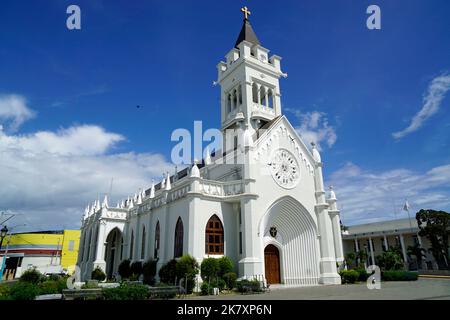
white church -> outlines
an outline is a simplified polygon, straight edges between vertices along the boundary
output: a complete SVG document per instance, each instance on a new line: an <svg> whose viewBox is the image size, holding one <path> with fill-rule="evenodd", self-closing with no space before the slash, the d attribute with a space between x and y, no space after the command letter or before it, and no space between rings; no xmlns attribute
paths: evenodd
<svg viewBox="0 0 450 320"><path fill-rule="evenodd" d="M321 156L314 145L309 149L282 112L279 79L287 75L281 71L281 57L275 55L269 56L269 50L262 46L249 22L247 8L242 8L245 18L235 45L226 55L226 60L218 64L218 78L216 82L221 87L221 129L230 148L224 153L219 150L173 175L167 175L163 181L124 200L114 208L109 206L107 196L103 202L96 201L86 209L82 222L78 263L83 281L89 279L93 269L100 266L110 278L117 273L118 266L125 258L135 262L158 258L157 269L170 260L188 254L196 258L200 264L203 258L227 256L233 260L239 278L253 278L264 279L271 284L302 285L341 284L338 267L343 261L340 216L333 189L326 193L324 188ZM239 132L237 136L225 135L225 132Z"/></svg>

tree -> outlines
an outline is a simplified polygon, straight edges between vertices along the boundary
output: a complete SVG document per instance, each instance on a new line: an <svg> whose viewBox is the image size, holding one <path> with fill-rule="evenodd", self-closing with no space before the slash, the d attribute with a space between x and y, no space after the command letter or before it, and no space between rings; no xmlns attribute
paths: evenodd
<svg viewBox="0 0 450 320"><path fill-rule="evenodd" d="M188 294L192 293L194 286L195 288L195 283L196 277L199 271L199 267L198 263L195 258L189 255L184 255L177 261L175 271L176 269L176 276L178 280L183 278L185 282L185 287Z"/></svg>
<svg viewBox="0 0 450 320"><path fill-rule="evenodd" d="M126 259L121 262L118 268L118 272L122 279L128 279L131 275L130 260Z"/></svg>
<svg viewBox="0 0 450 320"><path fill-rule="evenodd" d="M223 278L224 275L233 271L233 264L232 260L228 257L226 256L224 256L218 259L218 269L219 267L218 273L219 277Z"/></svg>
<svg viewBox="0 0 450 320"><path fill-rule="evenodd" d="M364 250L359 250L361 251L356 252L356 257L358 262L358 266L364 266L366 261L367 261L368 255L366 251Z"/></svg>
<svg viewBox="0 0 450 320"><path fill-rule="evenodd" d="M350 253L347 253L345 259L345 263L347 266L348 267L352 266L352 265L356 264L356 254L352 252L348 252Z"/></svg>
<svg viewBox="0 0 450 320"><path fill-rule="evenodd" d="M439 268L448 269L449 267L449 246L450 224L450 214L444 211L437 211L429 209L426 210L422 209L416 213L416 219L420 230L419 232L419 236L425 236L430 241L431 245L430 251L438 264Z"/></svg>
<svg viewBox="0 0 450 320"><path fill-rule="evenodd" d="M106 279L106 275L103 271L98 265L91 273L91 278L92 280L96 280L100 282L105 280Z"/></svg>
<svg viewBox="0 0 450 320"><path fill-rule="evenodd" d="M214 258L204 258L201 264L201 276L204 281L210 282L217 277L217 276L219 272L219 266L218 259Z"/></svg>
<svg viewBox="0 0 450 320"><path fill-rule="evenodd" d="M421 268L423 259L426 258L426 250L421 247L420 246L418 243L415 243L414 246L408 246L407 251L407 253L409 257L414 256L416 257L417 264L419 269Z"/></svg>
<svg viewBox="0 0 450 320"><path fill-rule="evenodd" d="M155 284L155 280L157 265L157 260L151 259L150 259L144 263L142 268L143 274L143 282L144 284L153 285Z"/></svg>
<svg viewBox="0 0 450 320"><path fill-rule="evenodd" d="M377 263L380 267L381 269L386 270L400 270L404 268L404 264L400 254L399 254L395 248L390 248L389 250L385 252L381 255L377 257Z"/></svg>

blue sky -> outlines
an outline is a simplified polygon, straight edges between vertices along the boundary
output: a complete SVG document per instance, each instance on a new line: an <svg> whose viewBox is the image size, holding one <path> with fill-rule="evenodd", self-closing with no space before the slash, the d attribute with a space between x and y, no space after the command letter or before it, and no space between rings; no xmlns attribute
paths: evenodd
<svg viewBox="0 0 450 320"><path fill-rule="evenodd" d="M325 181L334 185L342 208L344 222L350 224L405 216L399 209L405 198L410 199L413 210L427 207L450 211L450 99L447 95L450 81L450 25L448 17L450 3L444 0L422 1L264 1L63 1L2 1L0 15L0 122L3 126L3 141L0 173L12 183L0 185L0 209L23 214L24 223L42 228L77 227L83 206L108 189L112 171L122 171L116 175L115 199L125 195L123 190L148 186L151 177L158 177L168 168L171 148L170 135L175 128L192 128L194 120L202 120L204 128L219 127L219 88L211 86L217 75L216 65L233 46L242 24L241 6L247 5L252 13L250 21L263 46L283 57L282 68L289 76L281 81L283 111L300 133L319 141L325 166ZM70 32L66 27L66 7L71 4L80 5L82 15L82 30ZM382 30L366 29L366 9L371 3L381 7ZM392 134L404 130L427 104L433 111L425 110L418 118L419 126L397 139ZM39 197L39 188L48 191Z"/></svg>

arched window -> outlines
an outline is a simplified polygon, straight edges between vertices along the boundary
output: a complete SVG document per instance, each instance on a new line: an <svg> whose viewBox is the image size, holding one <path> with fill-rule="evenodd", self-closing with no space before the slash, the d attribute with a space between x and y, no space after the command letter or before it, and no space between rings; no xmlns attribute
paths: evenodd
<svg viewBox="0 0 450 320"><path fill-rule="evenodd" d="M123 246L124 248L123 241L123 237L121 237L120 250L120 261L122 261L123 255Z"/></svg>
<svg viewBox="0 0 450 320"><path fill-rule="evenodd" d="M268 100L267 103L268 101L267 105L269 108L273 108L273 93L272 89L269 89L268 91L267 98Z"/></svg>
<svg viewBox="0 0 450 320"><path fill-rule="evenodd" d="M233 109L236 109L238 100L238 95L237 90L233 90Z"/></svg>
<svg viewBox="0 0 450 320"><path fill-rule="evenodd" d="M254 103L258 103L258 88L256 83L253 83L252 86L252 93L253 101Z"/></svg>
<svg viewBox="0 0 450 320"><path fill-rule="evenodd" d="M174 249L174 258L181 257L183 253L183 224L180 216L177 221L175 230Z"/></svg>
<svg viewBox="0 0 450 320"><path fill-rule="evenodd" d="M231 94L228 94L227 97L227 111L230 112L231 112Z"/></svg>
<svg viewBox="0 0 450 320"><path fill-rule="evenodd" d="M92 238L92 228L89 232L89 240L87 244L87 250L86 259L84 260L89 261L90 259L90 253Z"/></svg>
<svg viewBox="0 0 450 320"><path fill-rule="evenodd" d="M224 254L224 234L222 222L220 220L217 215L213 215L209 220L206 226L205 237L205 250L206 254L215 254L217 255Z"/></svg>
<svg viewBox="0 0 450 320"><path fill-rule="evenodd" d="M134 234L133 229L131 233L130 246L130 254L129 254L131 261L133 258L134 242Z"/></svg>
<svg viewBox="0 0 450 320"><path fill-rule="evenodd" d="M261 105L266 106L266 90L264 86L261 86L260 93L260 103Z"/></svg>
<svg viewBox="0 0 450 320"><path fill-rule="evenodd" d="M141 259L144 259L145 258L145 254L146 238L146 230L144 225L143 227L142 233L141 250Z"/></svg>
<svg viewBox="0 0 450 320"><path fill-rule="evenodd" d="M238 88L238 100L240 106L242 103L242 92L241 85L239 85Z"/></svg>
<svg viewBox="0 0 450 320"><path fill-rule="evenodd" d="M159 220L156 225L155 232L155 237L154 254L154 258L157 259L159 254L160 244L160 227Z"/></svg>

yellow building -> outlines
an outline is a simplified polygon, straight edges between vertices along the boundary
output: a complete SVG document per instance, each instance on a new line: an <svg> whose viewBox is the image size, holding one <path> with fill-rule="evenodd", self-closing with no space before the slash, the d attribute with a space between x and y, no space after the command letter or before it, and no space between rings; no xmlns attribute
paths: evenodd
<svg viewBox="0 0 450 320"><path fill-rule="evenodd" d="M0 248L0 255L3 256L6 250L6 261L3 279L12 279L20 277L23 271L34 266L41 272L45 274L54 273L61 273L65 272L72 273L77 260L80 235L80 230L61 230L59 231L44 231L21 233L16 233L6 237L3 242L2 248Z"/></svg>

